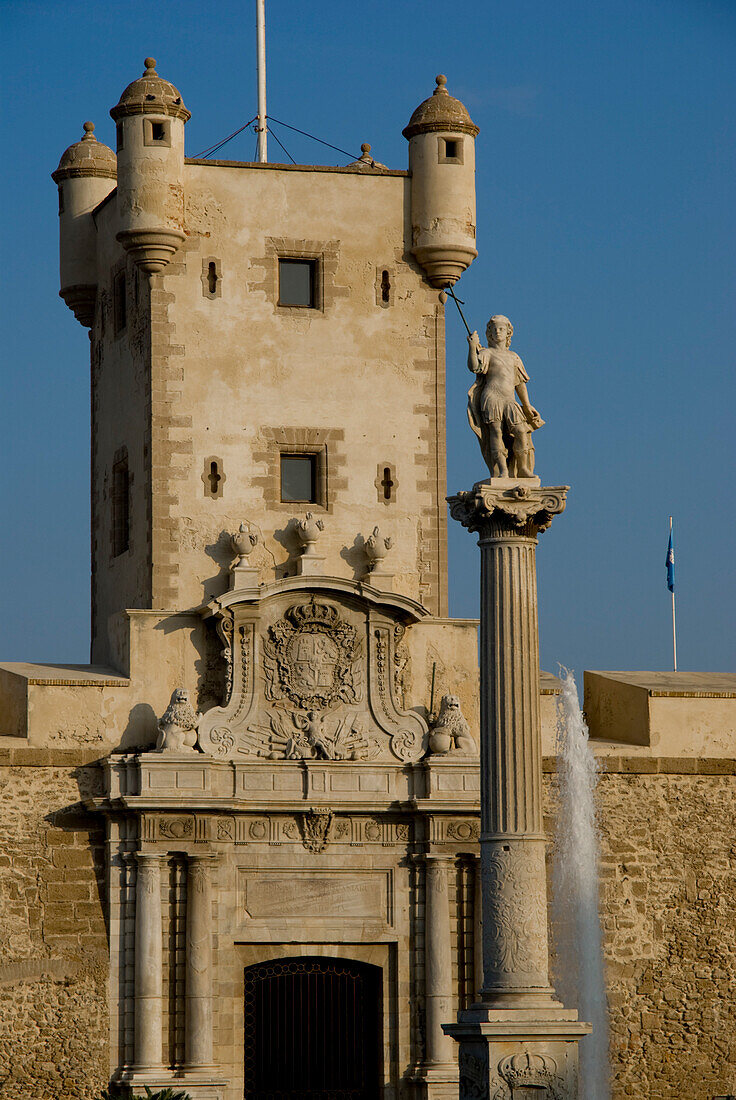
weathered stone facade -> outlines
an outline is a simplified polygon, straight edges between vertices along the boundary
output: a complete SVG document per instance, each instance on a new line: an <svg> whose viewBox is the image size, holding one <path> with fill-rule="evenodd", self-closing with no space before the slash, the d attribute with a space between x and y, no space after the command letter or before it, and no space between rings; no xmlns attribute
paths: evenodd
<svg viewBox="0 0 736 1100"><path fill-rule="evenodd" d="M610 1010L613 1096L673 1100L707 1100L732 1093L736 1072L736 1007L731 993L736 976L736 917L731 903L736 885L736 759L607 757L597 790L602 838L601 899ZM3 801L1 855L0 1061L4 1100L49 1100L68 1096L88 1100L107 1080L109 1072L109 1017L117 998L108 996L108 928L103 841L96 816L81 810L79 800L102 792L103 777L94 752L5 749L0 756L0 785ZM453 1011L469 1002L473 981L473 880L477 847L471 814L451 819L440 848L451 855L449 886ZM310 853L301 840L269 838L264 815L250 816L243 864L268 868L259 904L263 907L286 846L308 872L318 871L307 908L318 909L320 878L356 875L353 841L337 835L322 853ZM384 876L397 848L370 827L375 815L363 815L361 859L372 863L370 884ZM418 992L424 988L423 885L419 885L406 921L416 924L412 971ZM237 966L278 956L289 934L283 934L237 950ZM374 922L382 894L368 891L347 902L351 920ZM545 758L546 831L554 830L554 760ZM232 1010L225 1007L226 978L219 978L217 989L222 1015L216 1026L229 1031ZM381 966L386 947L376 943L360 953ZM412 862L403 873L408 887L418 867ZM353 817L337 815L331 833ZM401 842L401 854L421 846ZM176 861L171 861L171 883L176 883Z"/></svg>

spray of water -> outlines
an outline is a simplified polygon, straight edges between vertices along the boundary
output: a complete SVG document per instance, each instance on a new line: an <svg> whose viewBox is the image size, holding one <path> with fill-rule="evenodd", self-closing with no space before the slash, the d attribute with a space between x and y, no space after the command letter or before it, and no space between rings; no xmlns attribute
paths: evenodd
<svg viewBox="0 0 736 1100"><path fill-rule="evenodd" d="M587 1100L610 1100L607 1006L603 968L602 941L598 905L598 840L594 796L599 767L589 745L589 734L580 707L573 673L561 668L562 691L557 704L557 763L560 804L553 862L552 916L558 964L556 979L557 992L564 1004L578 1008L580 1018L591 1023L594 1031L580 1042L580 1095Z"/></svg>

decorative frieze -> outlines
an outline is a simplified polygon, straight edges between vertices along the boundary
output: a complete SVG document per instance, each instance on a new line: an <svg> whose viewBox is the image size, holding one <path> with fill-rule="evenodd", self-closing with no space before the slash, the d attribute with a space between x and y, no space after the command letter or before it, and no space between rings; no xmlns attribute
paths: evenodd
<svg viewBox="0 0 736 1100"><path fill-rule="evenodd" d="M169 840L185 840L194 838L194 816L180 817L167 817L158 818L158 833L160 837Z"/></svg>

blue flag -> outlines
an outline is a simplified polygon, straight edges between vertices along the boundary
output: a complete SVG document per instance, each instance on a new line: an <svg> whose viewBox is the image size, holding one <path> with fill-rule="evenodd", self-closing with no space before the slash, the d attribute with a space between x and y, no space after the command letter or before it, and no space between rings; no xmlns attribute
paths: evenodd
<svg viewBox="0 0 736 1100"><path fill-rule="evenodd" d="M670 592L674 592L675 583L674 564L675 559L674 554L672 532L670 529L668 548L666 558L667 580L667 586Z"/></svg>

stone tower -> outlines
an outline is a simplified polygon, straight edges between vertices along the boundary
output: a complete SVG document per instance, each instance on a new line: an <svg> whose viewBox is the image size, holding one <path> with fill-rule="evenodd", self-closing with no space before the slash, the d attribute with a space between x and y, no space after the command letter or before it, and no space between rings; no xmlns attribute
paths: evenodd
<svg viewBox="0 0 736 1100"><path fill-rule="evenodd" d="M437 91L415 113L407 130L412 172L388 170L366 155L345 168L245 164L184 158L184 125L190 116L176 87L156 74L154 59L148 57L144 74L125 89L111 114L117 125L117 188L114 157L89 134L65 154L54 176L67 203L61 222L62 295L92 332L92 429L93 663L120 664L118 616L125 609L193 610L220 592L228 552L223 533L246 521L260 537L253 560L264 583L295 572L299 548L292 519L308 510L325 523L318 548L327 574L357 579L366 571L363 541L378 523L393 540L390 563L397 589L438 615L447 614L444 395L444 315L435 287L454 281L475 255L473 143L477 129L439 77ZM78 180L80 156L92 165L88 147L96 150L95 176Z"/></svg>

